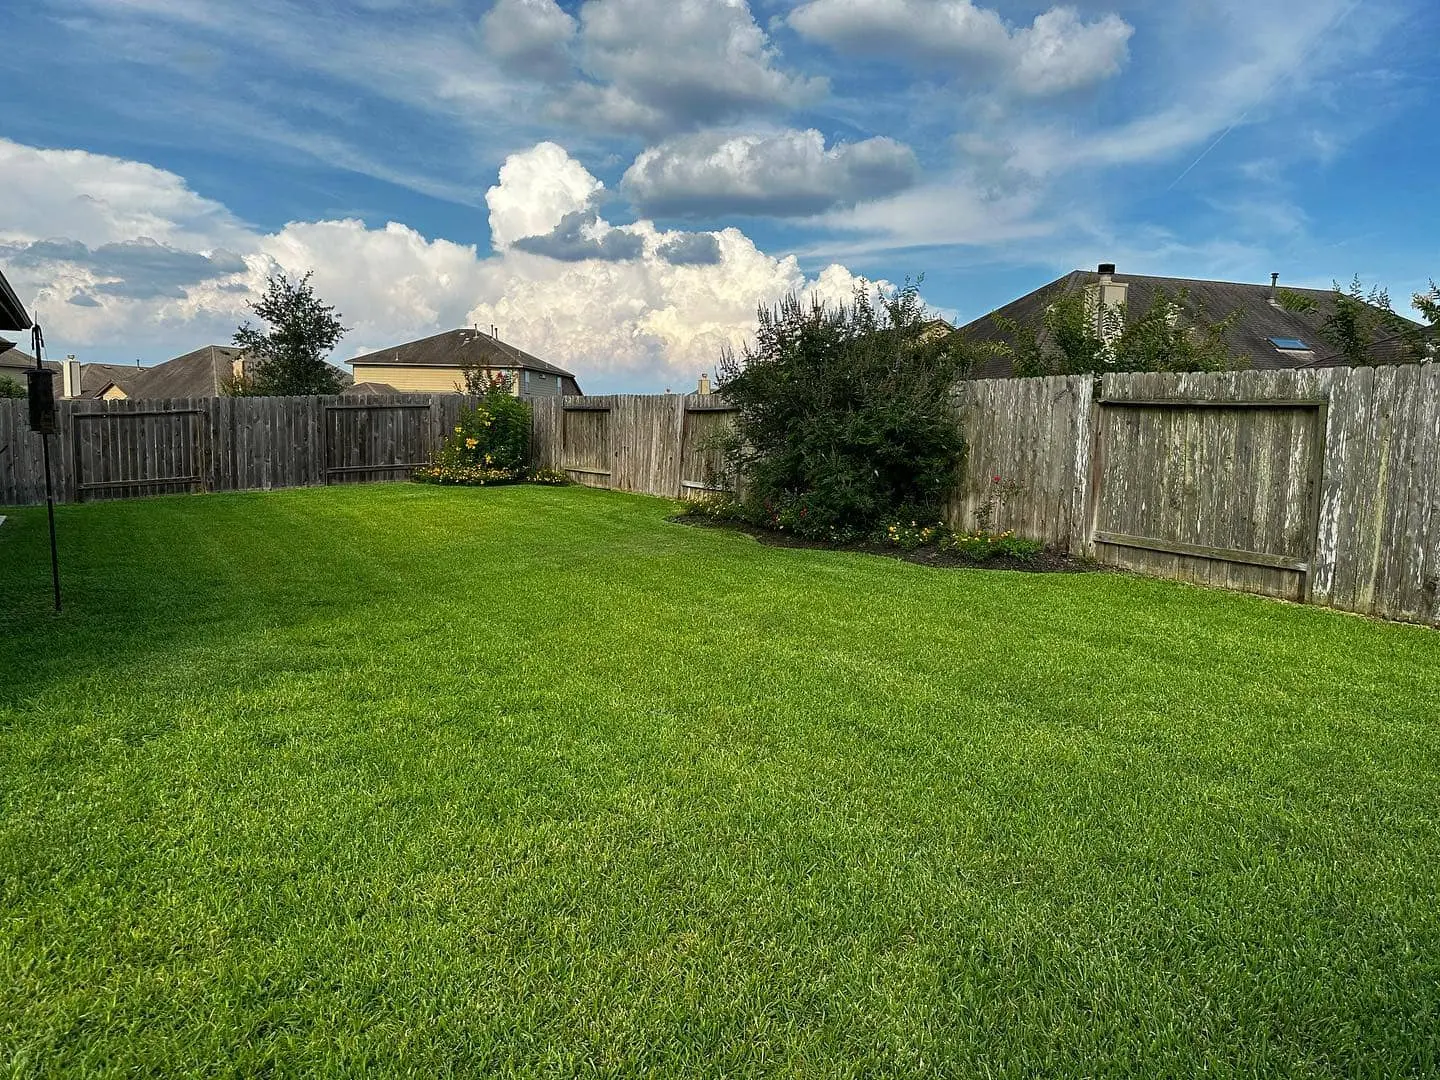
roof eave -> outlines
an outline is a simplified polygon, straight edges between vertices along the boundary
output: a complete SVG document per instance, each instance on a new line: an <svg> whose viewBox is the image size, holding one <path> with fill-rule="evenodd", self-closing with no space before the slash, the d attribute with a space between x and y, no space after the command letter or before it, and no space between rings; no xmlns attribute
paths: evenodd
<svg viewBox="0 0 1440 1080"><path fill-rule="evenodd" d="M0 273L0 330L15 331L29 330L34 325L17 296L2 273Z"/></svg>

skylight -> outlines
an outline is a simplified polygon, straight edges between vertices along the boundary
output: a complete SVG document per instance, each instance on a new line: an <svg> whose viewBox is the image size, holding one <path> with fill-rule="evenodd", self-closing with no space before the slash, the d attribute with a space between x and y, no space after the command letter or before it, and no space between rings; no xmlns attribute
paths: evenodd
<svg viewBox="0 0 1440 1080"><path fill-rule="evenodd" d="M1295 338L1284 338L1272 337L1268 339L1275 348L1284 351L1308 351L1310 347L1302 340Z"/></svg>

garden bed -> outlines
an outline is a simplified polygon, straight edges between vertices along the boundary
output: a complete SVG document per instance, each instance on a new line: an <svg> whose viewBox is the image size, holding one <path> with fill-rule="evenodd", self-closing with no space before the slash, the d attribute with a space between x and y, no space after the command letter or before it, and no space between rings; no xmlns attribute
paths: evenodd
<svg viewBox="0 0 1440 1080"><path fill-rule="evenodd" d="M837 543L803 538L793 534L739 522L719 520L703 515L682 513L666 519L673 523L695 527L728 530L744 533L764 544L777 547L828 550L865 553L938 568L1002 570L1029 573L1085 573L1104 572L1104 568L1097 563L1054 551L1042 551L1031 556L996 555L983 559L975 559L930 547L908 550L872 541Z"/></svg>

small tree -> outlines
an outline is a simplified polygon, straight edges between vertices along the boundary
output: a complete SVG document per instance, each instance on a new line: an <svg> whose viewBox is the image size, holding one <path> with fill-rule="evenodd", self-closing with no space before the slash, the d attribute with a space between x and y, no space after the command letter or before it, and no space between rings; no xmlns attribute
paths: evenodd
<svg viewBox="0 0 1440 1080"><path fill-rule="evenodd" d="M343 384L339 373L325 360L346 331L333 307L318 300L310 284L312 271L293 283L283 272L270 276L264 296L250 305L253 312L270 326L265 333L245 322L232 339L253 363L253 370L226 387L228 392L239 395L283 396L337 393Z"/></svg>
<svg viewBox="0 0 1440 1080"><path fill-rule="evenodd" d="M1425 336L1429 339L1427 353L1434 348L1440 331L1440 286L1431 278L1428 291L1414 294L1412 298L1412 305L1427 325Z"/></svg>
<svg viewBox="0 0 1440 1080"><path fill-rule="evenodd" d="M1416 360L1425 356L1424 333L1393 310L1387 289L1377 286L1366 292L1358 274L1347 289L1334 282L1329 304L1318 329L1319 336L1351 366L1363 366L1375 363L1370 352L1379 338L1399 336L1405 344L1406 352ZM1311 297L1289 290L1280 290L1277 300L1285 310L1306 314L1321 314L1322 306ZM1422 303L1427 294L1417 294L1415 298L1417 308L1424 314Z"/></svg>
<svg viewBox="0 0 1440 1080"><path fill-rule="evenodd" d="M999 316L995 321L1011 340L989 346L1011 359L1013 373L1019 377L1123 371L1218 371L1237 366L1223 338L1234 322L1236 315L1212 322L1191 303L1187 289L1172 295L1158 288L1148 306L1127 322L1126 308L1114 304L1097 309L1095 300L1084 292L1063 293L1049 303L1039 327Z"/></svg>
<svg viewBox="0 0 1440 1080"><path fill-rule="evenodd" d="M474 363L466 363L461 366L463 385L459 387L466 395L486 397L496 392L511 393L511 381L509 375Z"/></svg>
<svg viewBox="0 0 1440 1080"><path fill-rule="evenodd" d="M901 516L936 520L955 481L964 441L952 392L969 362L955 335L930 334L917 285L908 283L891 298L856 291L852 306L804 305L792 295L773 310L761 308L756 343L739 354L725 353L719 367L722 394L739 410L728 457L745 482L745 515L753 520L815 538L844 539L873 529L885 519Z"/></svg>
<svg viewBox="0 0 1440 1080"><path fill-rule="evenodd" d="M19 399L27 396L27 389L17 381L8 376L0 375L0 399Z"/></svg>

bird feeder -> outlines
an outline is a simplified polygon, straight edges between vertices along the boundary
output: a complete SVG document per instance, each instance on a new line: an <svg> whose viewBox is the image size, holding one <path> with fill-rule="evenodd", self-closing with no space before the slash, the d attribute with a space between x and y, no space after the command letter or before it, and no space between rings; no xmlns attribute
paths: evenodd
<svg viewBox="0 0 1440 1080"><path fill-rule="evenodd" d="M25 370L28 386L29 424L33 433L49 436L56 433L57 425L56 406L53 374L48 370L38 367Z"/></svg>

